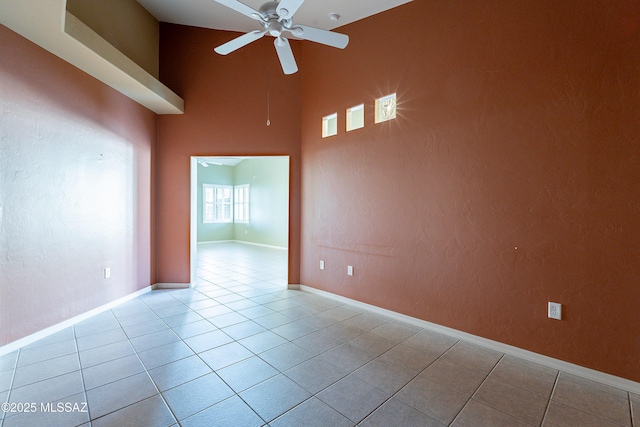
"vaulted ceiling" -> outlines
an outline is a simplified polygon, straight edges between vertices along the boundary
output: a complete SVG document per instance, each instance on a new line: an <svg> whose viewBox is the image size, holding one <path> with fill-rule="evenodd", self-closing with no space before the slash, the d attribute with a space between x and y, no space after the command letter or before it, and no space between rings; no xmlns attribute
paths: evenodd
<svg viewBox="0 0 640 427"><path fill-rule="evenodd" d="M161 22L165 22L214 29L244 32L257 29L255 22L232 10L212 0L136 0ZM332 29L373 15L411 1L405 0L306 0L295 14L295 21L300 24L308 25L324 29ZM241 0L244 4L254 9L258 10L265 0ZM337 22L331 21L329 14L337 14L341 17Z"/></svg>

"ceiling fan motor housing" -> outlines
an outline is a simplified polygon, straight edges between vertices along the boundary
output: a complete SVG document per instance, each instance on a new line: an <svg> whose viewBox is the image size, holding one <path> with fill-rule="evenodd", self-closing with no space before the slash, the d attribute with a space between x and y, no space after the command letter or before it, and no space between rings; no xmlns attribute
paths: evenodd
<svg viewBox="0 0 640 427"><path fill-rule="evenodd" d="M261 13L263 17L266 21L276 20L280 19L278 14L277 11L278 2L272 1L264 4L259 8L259 12Z"/></svg>
<svg viewBox="0 0 640 427"><path fill-rule="evenodd" d="M294 74L298 69L289 41L283 34L284 31L291 33L293 36L334 47L343 49L347 46L349 39L346 35L303 25L294 25L292 20L293 16L305 0L292 0L270 1L264 3L257 11L237 0L214 0L250 18L258 21L264 29L251 31L213 49L218 53L224 55L228 54L259 39L268 33L275 38L274 43L282 67L285 74Z"/></svg>

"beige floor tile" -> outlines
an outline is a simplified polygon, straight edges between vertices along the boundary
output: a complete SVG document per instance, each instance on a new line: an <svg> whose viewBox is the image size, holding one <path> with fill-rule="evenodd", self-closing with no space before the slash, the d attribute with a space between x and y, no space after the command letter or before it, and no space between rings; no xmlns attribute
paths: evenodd
<svg viewBox="0 0 640 427"><path fill-rule="evenodd" d="M640 427L640 395L632 393L629 393L630 397L632 412L632 422L634 427Z"/></svg>
<svg viewBox="0 0 640 427"><path fill-rule="evenodd" d="M544 397L538 394L532 393L496 380L488 378L482 385L478 391L474 396L474 399L485 404L533 425L539 425L542 420L547 406L548 400Z"/></svg>
<svg viewBox="0 0 640 427"><path fill-rule="evenodd" d="M394 347L397 343L393 341L371 332L368 332L348 341L353 345L366 351L377 356L385 352Z"/></svg>
<svg viewBox="0 0 640 427"><path fill-rule="evenodd" d="M330 386L321 392L317 394L318 398L357 424L389 398L389 395L370 385L352 375L349 375Z"/></svg>
<svg viewBox="0 0 640 427"><path fill-rule="evenodd" d="M348 371L353 371L364 365L375 358L376 355L368 352L349 343L345 343L318 356L323 358L330 363Z"/></svg>
<svg viewBox="0 0 640 427"><path fill-rule="evenodd" d="M502 353L495 351L473 344L464 341L460 341L453 347L443 355L443 359L456 364L488 374L495 366L502 357Z"/></svg>
<svg viewBox="0 0 640 427"><path fill-rule="evenodd" d="M553 388L558 373L556 370L533 363L511 356L505 355L491 373L490 377L531 392L537 393L546 397L549 397Z"/></svg>
<svg viewBox="0 0 640 427"><path fill-rule="evenodd" d="M396 395L398 399L444 424L448 425L460 411L468 400L468 397L451 389L431 381L424 377L418 377L412 381Z"/></svg>
<svg viewBox="0 0 640 427"><path fill-rule="evenodd" d="M578 426L583 427L619 427L619 425L599 417L559 403L557 402L551 401L542 426L545 427L574 427Z"/></svg>
<svg viewBox="0 0 640 427"><path fill-rule="evenodd" d="M391 349L380 356L381 359L388 361L411 371L416 374L423 370L437 359L437 356L414 348L404 344L399 344L399 345Z"/></svg>
<svg viewBox="0 0 640 427"><path fill-rule="evenodd" d="M258 415L268 422L283 414L309 398L311 394L285 376L280 374L245 391L239 395Z"/></svg>
<svg viewBox="0 0 640 427"><path fill-rule="evenodd" d="M375 411L368 417L358 425L362 427L387 427L391 426L412 427L444 427L444 425L429 417L425 414L396 399L392 398Z"/></svg>
<svg viewBox="0 0 640 427"><path fill-rule="evenodd" d="M511 416L476 401L472 400L465 407L451 425L453 427L530 427L529 425Z"/></svg>
<svg viewBox="0 0 640 427"><path fill-rule="evenodd" d="M448 350L460 340L436 332L425 330L412 336L402 343L425 352L440 356Z"/></svg>
<svg viewBox="0 0 640 427"><path fill-rule="evenodd" d="M439 359L428 367L420 376L445 386L465 395L470 397L482 383L486 376L484 373L451 363L442 359Z"/></svg>
<svg viewBox="0 0 640 427"><path fill-rule="evenodd" d="M624 399L628 399L628 395L627 391L611 386L604 384L568 373L561 372L558 378L564 379L580 384L595 388L599 390L616 396Z"/></svg>
<svg viewBox="0 0 640 427"><path fill-rule="evenodd" d="M581 384L570 381L561 376L558 381L552 397L552 400L611 421L624 426L631 426L631 417L629 399L624 399L603 391L598 387L591 385Z"/></svg>
<svg viewBox="0 0 640 427"><path fill-rule="evenodd" d="M312 397L273 421L268 425L271 427L289 427L294 426L317 427L324 427L328 426L335 427L352 427L354 423L332 408L317 398Z"/></svg>
<svg viewBox="0 0 640 427"><path fill-rule="evenodd" d="M353 375L384 392L391 394L396 392L415 376L412 372L390 362L377 358L355 371Z"/></svg>
<svg viewBox="0 0 640 427"><path fill-rule="evenodd" d="M374 329L370 332L377 334L386 338L394 341L398 343L420 332L421 328L411 325L405 323L395 322L389 322Z"/></svg>

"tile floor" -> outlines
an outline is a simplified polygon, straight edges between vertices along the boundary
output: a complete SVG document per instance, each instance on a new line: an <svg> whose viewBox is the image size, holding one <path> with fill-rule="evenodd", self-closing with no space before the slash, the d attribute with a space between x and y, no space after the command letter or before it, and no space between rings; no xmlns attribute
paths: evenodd
<svg viewBox="0 0 640 427"><path fill-rule="evenodd" d="M11 412L0 412L0 427L27 426L274 426L524 426L640 426L640 396L551 369L312 294L286 289L286 251L233 243L200 245L198 283L195 289L152 292L0 358L0 402L9 402Z"/></svg>

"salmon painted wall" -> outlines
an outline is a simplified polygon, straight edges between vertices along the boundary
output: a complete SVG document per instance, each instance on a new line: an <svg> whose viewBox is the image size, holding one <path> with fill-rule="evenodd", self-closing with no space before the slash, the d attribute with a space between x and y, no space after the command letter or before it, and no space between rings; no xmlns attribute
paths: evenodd
<svg viewBox="0 0 640 427"><path fill-rule="evenodd" d="M309 43L303 46L302 147L302 218L301 283L425 320L636 381L640 381L640 282L640 4L633 1L481 1L419 1L341 28L352 40L344 52ZM397 92L399 116L394 121L373 125L373 98ZM365 128L345 133L345 109L365 102ZM338 111L338 136L321 140L321 117ZM547 301L563 303L564 320L558 321L546 317ZM354 265L355 276L346 276L347 264ZM324 271L318 270L319 259L327 263Z"/></svg>
<svg viewBox="0 0 640 427"><path fill-rule="evenodd" d="M160 31L160 79L185 100L185 114L178 116L160 116L158 121L157 202L158 282L190 283L189 259L190 217L190 156L263 155L290 155L290 168L289 283L299 283L301 174L300 143L301 74L284 76L277 60L272 38L265 38L227 56L221 56L212 51L215 47L239 35L234 33L161 23ZM270 100L270 126L266 126L268 91ZM293 43L294 53L299 56L298 45Z"/></svg>
<svg viewBox="0 0 640 427"><path fill-rule="evenodd" d="M155 259L152 247L152 167L156 136L156 115L107 86L0 25L0 181L0 346L118 299L150 285L156 280L150 267ZM111 278L103 279L104 267L111 267Z"/></svg>

